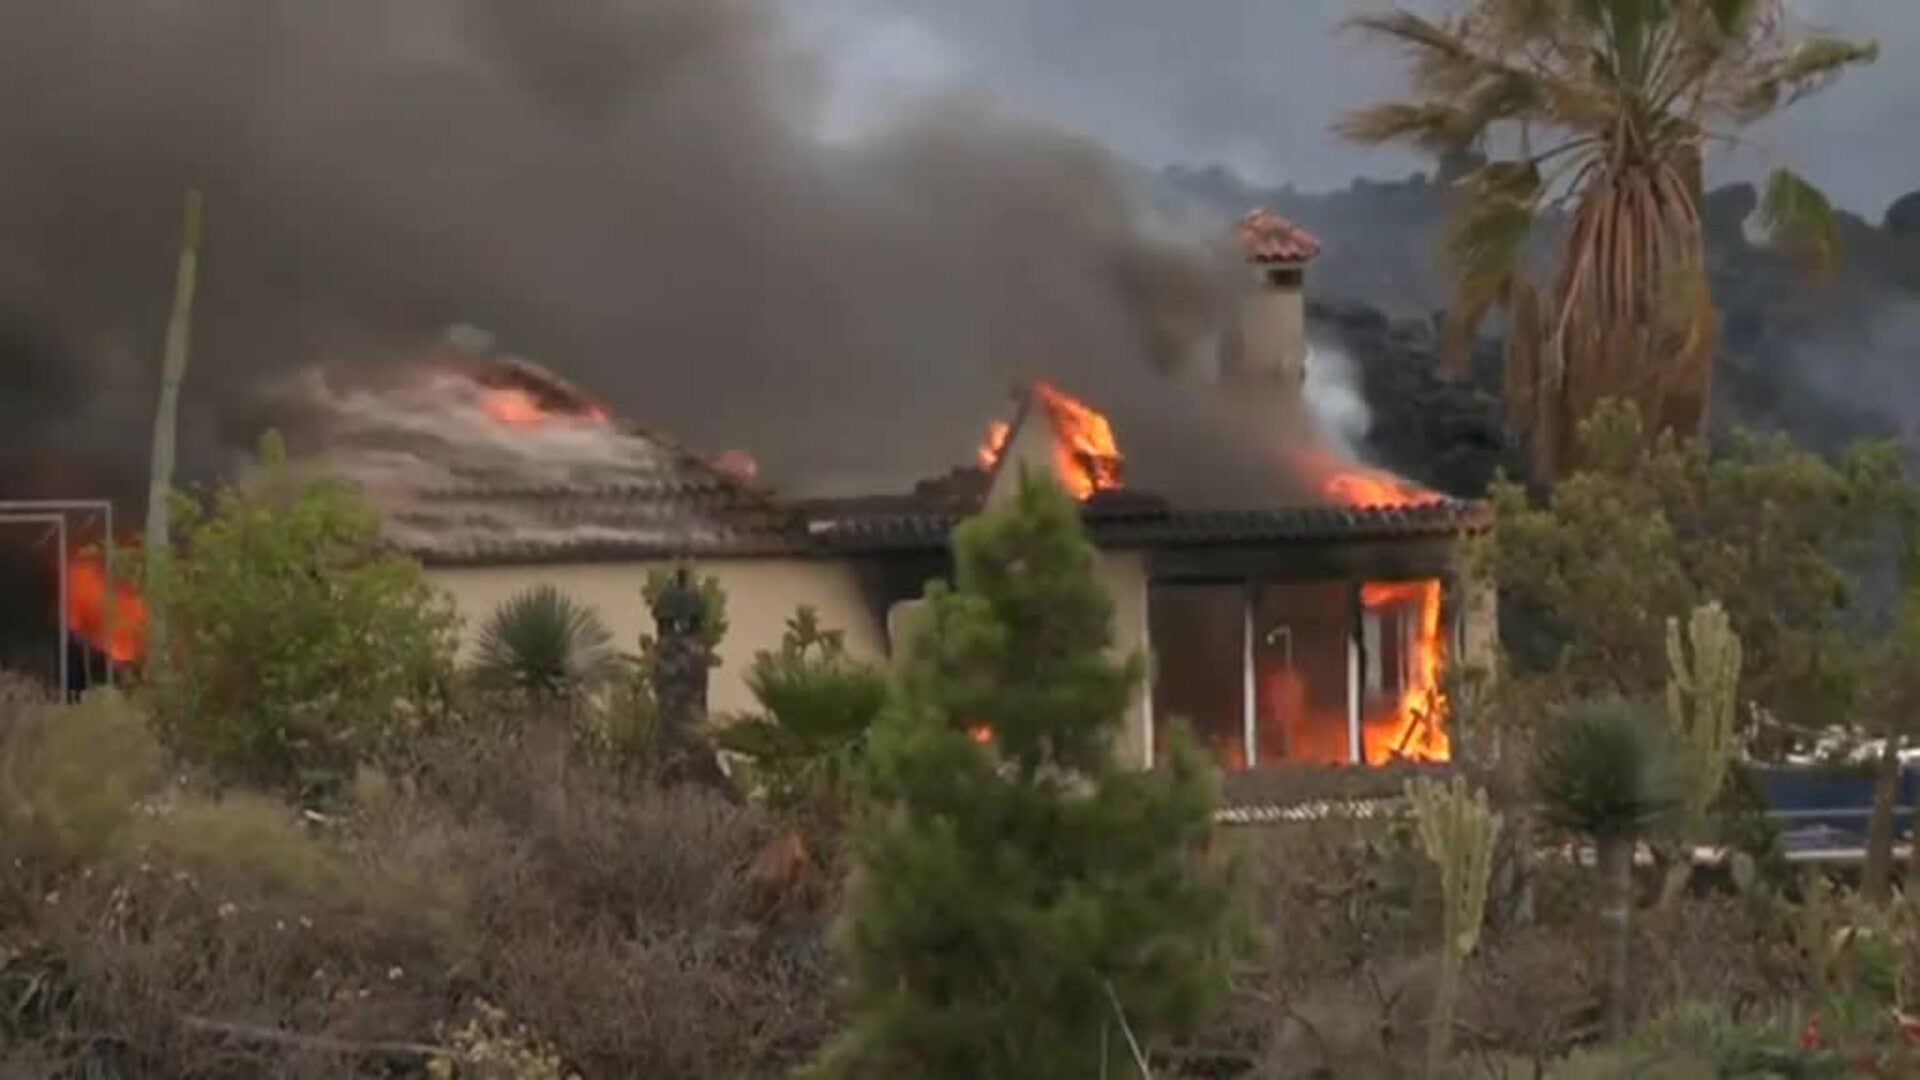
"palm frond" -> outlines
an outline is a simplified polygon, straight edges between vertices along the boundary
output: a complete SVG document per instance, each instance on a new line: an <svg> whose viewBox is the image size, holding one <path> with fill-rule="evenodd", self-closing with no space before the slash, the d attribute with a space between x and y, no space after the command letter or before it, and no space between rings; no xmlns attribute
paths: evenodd
<svg viewBox="0 0 1920 1080"><path fill-rule="evenodd" d="M1817 187L1790 169L1776 169L1768 179L1758 210L1760 224L1773 242L1809 261L1818 275L1830 275L1838 260L1839 242L1831 203Z"/></svg>
<svg viewBox="0 0 1920 1080"><path fill-rule="evenodd" d="M1342 115L1332 126L1335 133L1360 145L1375 146L1390 143L1407 143L1427 152L1438 154L1463 148L1472 142L1468 119L1463 111L1455 106L1434 102L1390 102L1353 109Z"/></svg>
<svg viewBox="0 0 1920 1080"><path fill-rule="evenodd" d="M497 608L481 629L474 668L476 675L484 685L546 696L567 697L594 690L616 671L619 660L612 647L613 637L595 612L551 585L539 585L511 597Z"/></svg>
<svg viewBox="0 0 1920 1080"><path fill-rule="evenodd" d="M1397 8L1386 12L1364 13L1350 17L1341 24L1345 29L1367 35L1387 39L1415 52L1440 54L1465 58L1471 56L1471 48L1463 37L1437 22L1407 10Z"/></svg>
<svg viewBox="0 0 1920 1080"><path fill-rule="evenodd" d="M1784 56L1765 66L1745 87L1735 102L1741 120L1750 122L1783 108L1827 86L1849 67L1870 64L1879 57L1878 41L1858 42L1836 38L1811 38L1801 42Z"/></svg>
<svg viewBox="0 0 1920 1080"><path fill-rule="evenodd" d="M1541 193L1541 179L1538 167L1533 162L1492 162L1462 181L1464 198L1454 216L1444 245L1448 262L1461 281L1463 294L1482 295L1518 271L1526 243L1531 235Z"/></svg>
<svg viewBox="0 0 1920 1080"><path fill-rule="evenodd" d="M1721 35L1730 38L1743 36L1753 24L1768 0L1707 0L1706 7L1715 27Z"/></svg>

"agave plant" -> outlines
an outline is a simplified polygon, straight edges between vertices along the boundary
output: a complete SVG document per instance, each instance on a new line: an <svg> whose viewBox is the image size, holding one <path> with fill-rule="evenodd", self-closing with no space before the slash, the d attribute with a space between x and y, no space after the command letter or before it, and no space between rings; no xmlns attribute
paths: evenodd
<svg viewBox="0 0 1920 1080"><path fill-rule="evenodd" d="M1629 957L1634 890L1633 863L1638 843L1679 806L1683 788L1673 748L1659 708L1619 699L1600 699L1576 704L1548 723L1540 734L1535 771L1535 784L1545 822L1592 840L1599 872L1598 908L1605 930L1602 961L1605 1023L1610 1038L1624 1032L1630 988Z"/></svg>
<svg viewBox="0 0 1920 1080"><path fill-rule="evenodd" d="M570 699L597 689L618 670L619 659L613 647L613 637L598 615L552 585L537 585L510 598L496 609L481 630L474 670L481 684L551 699Z"/></svg>
<svg viewBox="0 0 1920 1080"><path fill-rule="evenodd" d="M1401 9L1355 18L1354 28L1402 47L1411 57L1412 99L1360 108L1338 122L1336 131L1363 144L1401 143L1447 158L1496 148L1501 154L1464 178L1446 258L1458 280L1446 350L1455 365L1464 361L1480 322L1496 308L1508 315L1505 397L1511 424L1531 437L1539 471L1551 477L1563 467L1577 423L1603 398L1630 400L1661 429L1696 434L1704 421L1718 331L1707 285L1700 209L1703 159L1708 149L1738 142L1737 132L1823 87L1849 66L1872 61L1878 46L1824 37L1797 37L1788 27L1784 0L1463 0L1455 15L1436 21ZM1779 170L1767 182L1760 223L1823 270L1832 265L1837 247L1830 205L1815 187L1791 171ZM1524 262L1530 243L1544 228L1556 231L1556 269L1549 282L1535 283Z"/></svg>

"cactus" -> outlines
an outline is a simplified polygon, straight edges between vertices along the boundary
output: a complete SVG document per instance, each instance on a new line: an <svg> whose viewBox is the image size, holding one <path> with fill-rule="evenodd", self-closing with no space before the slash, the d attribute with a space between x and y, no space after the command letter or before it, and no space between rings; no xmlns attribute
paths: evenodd
<svg viewBox="0 0 1920 1080"><path fill-rule="evenodd" d="M1502 817L1491 811L1485 790L1469 787L1464 778L1456 777L1447 785L1429 780L1415 780L1408 783L1405 793L1413 808L1419 845L1440 872L1443 935L1440 979L1436 990L1428 1042L1428 1076L1438 1075L1450 1053L1456 997L1464 962L1477 945L1484 914L1494 849Z"/></svg>
<svg viewBox="0 0 1920 1080"><path fill-rule="evenodd" d="M1694 608L1684 636L1677 618L1667 619L1667 650L1670 672L1666 693L1666 711L1685 765L1678 819L1682 854L1668 875L1661 903L1671 905L1685 888L1693 864L1687 848L1705 836L1709 811L1724 785L1735 749L1737 692L1742 666L1742 644L1723 608L1715 601Z"/></svg>

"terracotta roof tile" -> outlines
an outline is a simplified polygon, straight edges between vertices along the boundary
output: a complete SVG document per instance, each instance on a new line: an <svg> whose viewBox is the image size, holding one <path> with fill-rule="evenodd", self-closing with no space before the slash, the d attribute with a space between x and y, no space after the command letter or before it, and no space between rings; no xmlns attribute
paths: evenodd
<svg viewBox="0 0 1920 1080"><path fill-rule="evenodd" d="M1304 263L1313 260L1321 251L1321 241L1309 231L1269 210L1257 209L1246 215L1239 225L1239 236L1249 259L1258 262Z"/></svg>

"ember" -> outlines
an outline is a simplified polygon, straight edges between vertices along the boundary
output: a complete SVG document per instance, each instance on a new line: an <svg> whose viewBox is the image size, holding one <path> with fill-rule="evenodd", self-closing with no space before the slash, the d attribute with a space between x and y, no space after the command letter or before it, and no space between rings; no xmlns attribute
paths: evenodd
<svg viewBox="0 0 1920 1080"><path fill-rule="evenodd" d="M610 418L608 411L603 406L591 405L576 414L548 409L531 392L515 387L485 389L480 403L487 414L500 423L516 427L531 427L558 421L570 420L603 423Z"/></svg>
<svg viewBox="0 0 1920 1080"><path fill-rule="evenodd" d="M124 580L114 581L112 611L108 612L108 578L103 558L93 552L74 555L69 564L67 606L67 616L71 632L120 665L135 662L144 654L147 619L147 610L137 590Z"/></svg>
<svg viewBox="0 0 1920 1080"><path fill-rule="evenodd" d="M1108 418L1093 408L1043 380L1033 383L1031 400L1044 413L1052 435L1055 473L1062 484L1074 498L1084 501L1101 492L1118 490L1123 486L1121 474L1122 458ZM1013 435L1009 424L997 421L990 426L987 438L978 452L982 467L990 470L998 466Z"/></svg>

